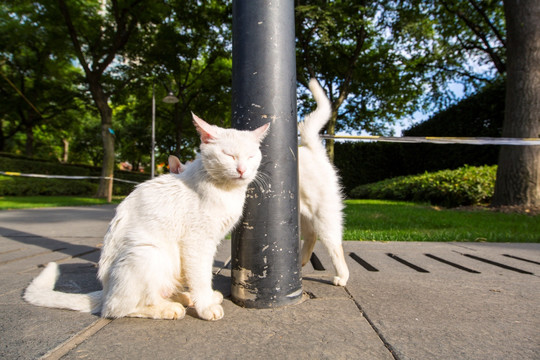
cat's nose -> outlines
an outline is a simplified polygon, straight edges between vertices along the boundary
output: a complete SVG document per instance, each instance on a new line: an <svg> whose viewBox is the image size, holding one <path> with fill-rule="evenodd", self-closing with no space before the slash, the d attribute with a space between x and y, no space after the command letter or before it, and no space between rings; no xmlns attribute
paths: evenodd
<svg viewBox="0 0 540 360"><path fill-rule="evenodd" d="M240 176L244 176L242 175L244 174L246 170L245 166L241 165L238 165L237 167L237 171Z"/></svg>

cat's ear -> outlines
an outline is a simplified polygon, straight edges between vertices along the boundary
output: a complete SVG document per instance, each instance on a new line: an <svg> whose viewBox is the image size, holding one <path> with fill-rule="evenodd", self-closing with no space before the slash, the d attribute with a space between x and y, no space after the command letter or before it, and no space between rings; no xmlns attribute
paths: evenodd
<svg viewBox="0 0 540 360"><path fill-rule="evenodd" d="M193 121L195 126L197 130L200 135L201 141L203 143L207 143L211 141L212 140L216 139L217 135L216 134L215 127L207 123L193 113L192 112Z"/></svg>
<svg viewBox="0 0 540 360"><path fill-rule="evenodd" d="M170 171L172 173L178 174L182 172L183 170L182 165L180 161L176 156L172 155L171 154L168 158L168 162Z"/></svg>
<svg viewBox="0 0 540 360"><path fill-rule="evenodd" d="M268 130L270 126L270 123L268 123L252 131L255 134L259 141L260 143L265 138L269 131Z"/></svg>

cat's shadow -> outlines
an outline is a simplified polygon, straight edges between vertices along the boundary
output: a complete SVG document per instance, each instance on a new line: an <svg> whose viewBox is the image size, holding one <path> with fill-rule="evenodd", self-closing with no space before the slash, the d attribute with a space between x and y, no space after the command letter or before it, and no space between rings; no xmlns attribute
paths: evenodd
<svg viewBox="0 0 540 360"><path fill-rule="evenodd" d="M82 294L100 290L103 288L97 278L97 264L89 263L72 264L59 264L60 271L60 275L55 285L55 290L67 293L75 293ZM214 290L218 290L223 294L224 298L230 298L231 292L231 277L220 274L218 274L213 276L213 284ZM199 318L194 308L188 308L186 312L187 315L195 318ZM95 316L101 316L98 312Z"/></svg>
<svg viewBox="0 0 540 360"><path fill-rule="evenodd" d="M213 276L213 284L214 290L218 290L222 293L224 298L229 298L231 295L231 277L220 274L218 274Z"/></svg>
<svg viewBox="0 0 540 360"><path fill-rule="evenodd" d="M69 293L76 293L81 294L101 290L102 288L101 284L97 278L97 265L92 263L74 263L72 264L59 264L60 271L60 275L55 285L54 290Z"/></svg>

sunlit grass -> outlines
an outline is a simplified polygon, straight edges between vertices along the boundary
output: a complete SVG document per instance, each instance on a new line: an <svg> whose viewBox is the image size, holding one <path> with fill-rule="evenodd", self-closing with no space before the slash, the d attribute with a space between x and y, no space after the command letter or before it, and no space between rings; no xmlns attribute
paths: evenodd
<svg viewBox="0 0 540 360"><path fill-rule="evenodd" d="M540 242L540 216L500 213L485 210L473 211L467 211L437 208L433 206L408 202L377 200L346 200L346 222L344 236L344 240L381 241L476 241L499 242ZM0 210L47 207L70 206L85 206L107 204L107 200L85 197L63 196L39 196L31 197L17 196L0 197ZM124 197L113 197L113 203L120 203Z"/></svg>
<svg viewBox="0 0 540 360"><path fill-rule="evenodd" d="M499 213L486 210L468 211L435 208L429 205L416 204L408 202L373 200L347 200L346 205L346 226L344 240L408 241L477 241L500 242L540 242L540 216L533 216L518 214Z"/></svg>
<svg viewBox="0 0 540 360"><path fill-rule="evenodd" d="M16 209L49 207L70 206L83 206L107 204L106 199L102 199L87 197L65 196L6 196L4 197L0 197L0 210ZM112 203L119 203L125 197L113 197Z"/></svg>

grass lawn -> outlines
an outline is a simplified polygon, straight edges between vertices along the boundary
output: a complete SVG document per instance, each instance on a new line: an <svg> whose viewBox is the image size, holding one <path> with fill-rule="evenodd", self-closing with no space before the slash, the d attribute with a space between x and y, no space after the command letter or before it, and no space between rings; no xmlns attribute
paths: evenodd
<svg viewBox="0 0 540 360"><path fill-rule="evenodd" d="M107 204L106 199L102 199L86 197L66 196L6 196L4 197L0 197L0 210L32 208L48 207L71 206L79 206L98 205ZM119 203L125 197L113 197L112 203Z"/></svg>
<svg viewBox="0 0 540 360"><path fill-rule="evenodd" d="M346 226L344 240L410 241L475 241L498 242L540 242L540 216L534 216L493 212L488 210L469 211L435 208L429 205L424 205L407 202L372 200L347 200L346 205Z"/></svg>
<svg viewBox="0 0 540 360"><path fill-rule="evenodd" d="M349 240L378 241L476 241L499 242L540 242L540 215L534 216L493 212L488 210L468 211L435 208L431 206L406 202L375 200L347 200L345 209L346 219L344 239ZM45 207L98 205L107 204L106 200L86 197L56 196L47 196L25 197L0 197L0 210ZM113 197L113 203L119 203L124 197Z"/></svg>

